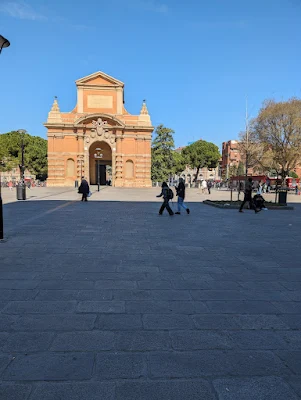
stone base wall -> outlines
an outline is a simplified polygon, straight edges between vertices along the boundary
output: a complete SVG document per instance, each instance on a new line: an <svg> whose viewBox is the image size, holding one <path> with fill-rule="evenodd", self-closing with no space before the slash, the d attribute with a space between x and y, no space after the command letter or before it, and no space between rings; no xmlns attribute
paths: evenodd
<svg viewBox="0 0 301 400"><path fill-rule="evenodd" d="M130 180L122 179L117 181L111 186L117 187L138 188L147 188L152 187L152 183L150 179L142 180ZM75 179L71 181L70 180L58 179L48 178L47 181L47 186L50 187L75 187ZM79 185L80 183L80 179L78 179Z"/></svg>
<svg viewBox="0 0 301 400"><path fill-rule="evenodd" d="M129 180L123 179L125 180L120 180L116 182L114 186L117 187L137 188L141 188L152 187L152 183L151 180L147 179L143 180Z"/></svg>
<svg viewBox="0 0 301 400"><path fill-rule="evenodd" d="M71 182L72 181L68 181L61 179L54 179L48 178L46 182L47 182L47 187L75 187L75 180ZM79 183L80 185L80 182Z"/></svg>

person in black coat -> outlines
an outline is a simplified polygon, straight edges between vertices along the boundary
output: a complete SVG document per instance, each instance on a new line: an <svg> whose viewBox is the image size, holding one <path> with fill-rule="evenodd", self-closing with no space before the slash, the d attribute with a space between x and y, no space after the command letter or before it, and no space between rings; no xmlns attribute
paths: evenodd
<svg viewBox="0 0 301 400"><path fill-rule="evenodd" d="M163 212L165 208L166 208L170 216L174 215L174 213L170 207L169 204L169 200L171 199L169 195L169 190L170 190L166 182L163 182L162 185L162 190L160 195L156 196L157 197L162 197L163 195L163 203L159 211L159 215L162 215Z"/></svg>
<svg viewBox="0 0 301 400"><path fill-rule="evenodd" d="M212 182L208 180L207 184L208 194L210 195L211 194Z"/></svg>
<svg viewBox="0 0 301 400"><path fill-rule="evenodd" d="M244 198L243 202L241 204L239 211L241 213L243 213L243 208L245 204L245 203L249 202L249 207L255 211L255 213L258 213L260 210L256 208L256 207L252 198L252 194L253 186L252 178L248 178L248 181L246 182Z"/></svg>
<svg viewBox="0 0 301 400"><path fill-rule="evenodd" d="M180 214L181 207L186 210L187 214L191 213L190 212L189 208L184 204L185 194L185 186L183 178L180 178L178 187L176 187L176 190L178 198L178 211L174 214Z"/></svg>
<svg viewBox="0 0 301 400"><path fill-rule="evenodd" d="M87 201L87 198L90 191L88 182L87 181L83 176L82 179L81 184L78 191L78 193L82 193L82 200L80 201Z"/></svg>

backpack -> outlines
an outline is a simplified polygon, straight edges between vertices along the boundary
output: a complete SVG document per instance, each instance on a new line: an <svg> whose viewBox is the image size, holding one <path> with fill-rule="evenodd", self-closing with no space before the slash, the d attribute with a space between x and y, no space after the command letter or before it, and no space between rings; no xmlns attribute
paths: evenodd
<svg viewBox="0 0 301 400"><path fill-rule="evenodd" d="M168 199L171 200L173 199L174 195L174 194L171 188L168 188Z"/></svg>

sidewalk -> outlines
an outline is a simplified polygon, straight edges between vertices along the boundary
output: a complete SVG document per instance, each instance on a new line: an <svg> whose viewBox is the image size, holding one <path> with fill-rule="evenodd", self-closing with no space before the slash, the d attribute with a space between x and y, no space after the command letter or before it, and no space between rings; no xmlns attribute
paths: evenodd
<svg viewBox="0 0 301 400"><path fill-rule="evenodd" d="M160 192L155 188L143 190L105 188L99 193L93 193L90 202L82 203L74 189L60 192L50 188L25 202L8 201L8 195L4 209L6 241L0 245L0 400L7 400L139 400L262 400L293 400L301 398L301 288L300 239L301 207L297 204L293 212L240 213L211 208L200 203L196 193L190 196L191 215L157 216L161 200L153 197Z"/></svg>

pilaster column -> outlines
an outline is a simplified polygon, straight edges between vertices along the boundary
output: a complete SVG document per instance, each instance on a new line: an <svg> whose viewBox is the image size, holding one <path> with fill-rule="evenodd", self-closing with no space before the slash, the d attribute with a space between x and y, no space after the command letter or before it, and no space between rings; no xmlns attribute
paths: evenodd
<svg viewBox="0 0 301 400"><path fill-rule="evenodd" d="M115 186L116 174L116 142L112 144L112 184L113 188Z"/></svg>
<svg viewBox="0 0 301 400"><path fill-rule="evenodd" d="M123 162L122 143L123 139L122 134L118 132L116 136L116 147L115 164L116 178L115 182L116 186L122 186L123 180Z"/></svg>
<svg viewBox="0 0 301 400"><path fill-rule="evenodd" d="M90 143L86 143L85 139L84 142L84 169L83 167L84 172L83 176L85 176L90 185L90 174L89 157L89 149Z"/></svg>

